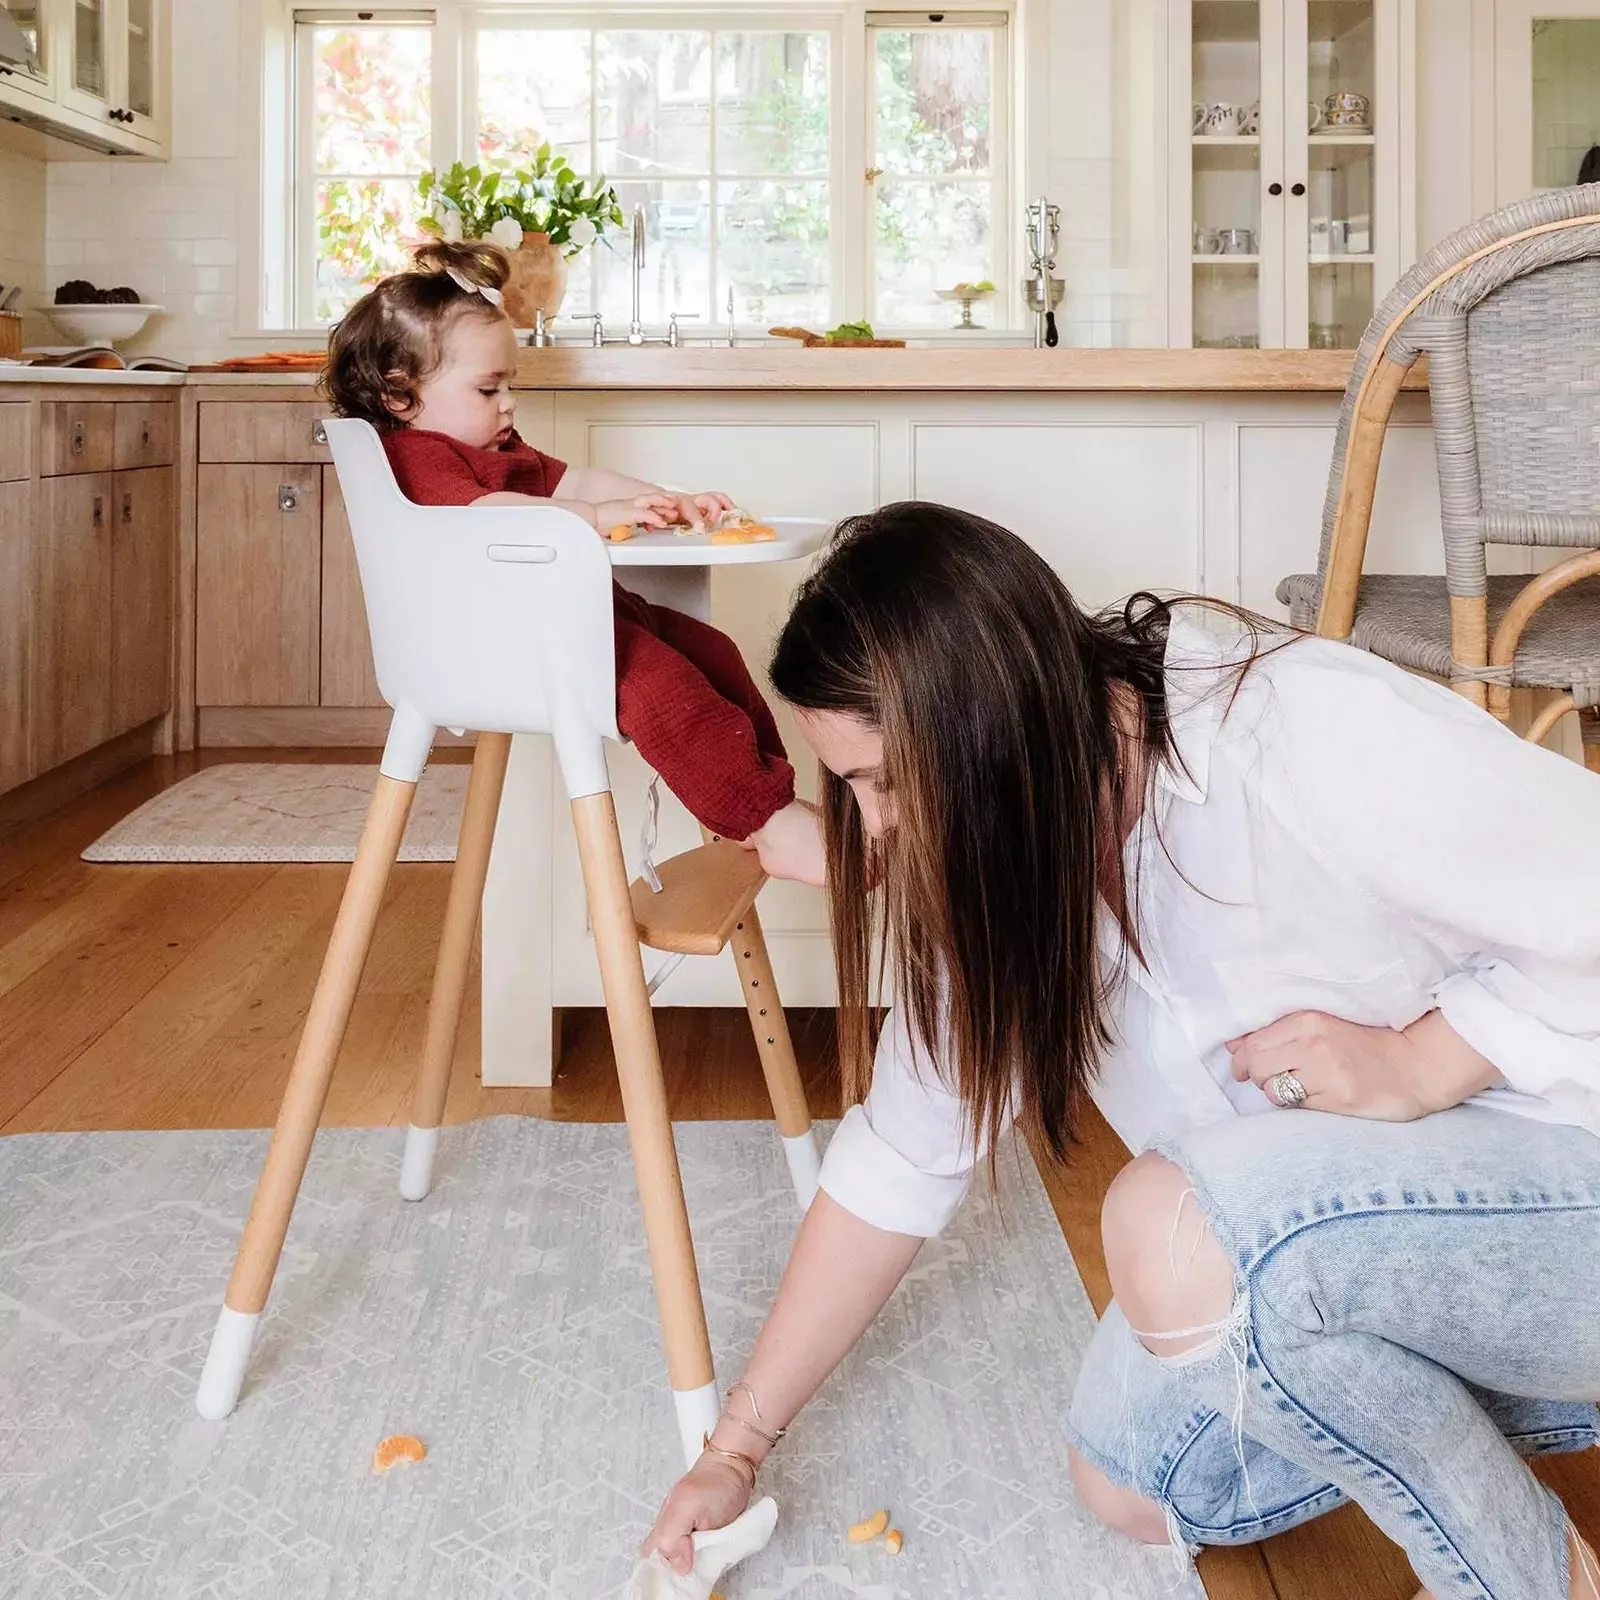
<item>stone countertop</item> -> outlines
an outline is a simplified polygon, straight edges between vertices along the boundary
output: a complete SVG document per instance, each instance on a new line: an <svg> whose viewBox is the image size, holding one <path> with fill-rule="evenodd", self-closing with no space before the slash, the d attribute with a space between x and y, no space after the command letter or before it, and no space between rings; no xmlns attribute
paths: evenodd
<svg viewBox="0 0 1600 1600"><path fill-rule="evenodd" d="M515 387L527 390L661 391L674 390L736 391L1073 393L1341 393L1348 383L1353 357L1351 351L1173 349L803 349L777 345L629 349L573 345L522 350ZM285 388L303 395L315 382L314 374L256 372L191 372L186 381L200 388ZM1407 379L1407 388L1427 387L1423 362Z"/></svg>
<svg viewBox="0 0 1600 1600"><path fill-rule="evenodd" d="M118 387L152 387L175 388L184 386L189 375L181 372L110 370L91 368L39 367L20 364L0 364L0 383L55 386L110 385Z"/></svg>

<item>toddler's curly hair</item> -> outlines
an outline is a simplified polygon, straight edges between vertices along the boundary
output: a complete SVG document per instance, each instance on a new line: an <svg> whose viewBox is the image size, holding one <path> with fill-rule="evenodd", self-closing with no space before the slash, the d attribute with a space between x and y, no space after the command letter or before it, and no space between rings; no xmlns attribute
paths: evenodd
<svg viewBox="0 0 1600 1600"><path fill-rule="evenodd" d="M418 401L418 385L438 370L442 360L444 335L460 317L504 318L505 312L477 289L502 290L511 273L506 252L488 241L459 242L431 241L414 251L412 268L386 277L356 303L330 333L328 359L318 385L339 416L363 418L381 431L397 430ZM462 288L458 276L472 286Z"/></svg>

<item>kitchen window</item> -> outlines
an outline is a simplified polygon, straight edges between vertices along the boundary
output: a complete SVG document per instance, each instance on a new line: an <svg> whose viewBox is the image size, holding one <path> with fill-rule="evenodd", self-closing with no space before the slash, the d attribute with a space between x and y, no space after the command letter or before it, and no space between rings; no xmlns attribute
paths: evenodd
<svg viewBox="0 0 1600 1600"><path fill-rule="evenodd" d="M295 301L297 319L309 326L335 319L369 282L403 262L415 222L414 178L429 166L513 159L547 140L581 171L606 175L627 212L644 207L648 242L640 313L657 326L674 310L709 332L733 317L743 331L795 323L821 329L865 315L882 329L948 327L954 317L936 290L1009 278L1007 12L873 13L855 10L637 13L439 6L433 10L296 12ZM631 314L631 272L625 232L575 259L562 322L599 310L611 326ZM988 320L1004 323L1007 295Z"/></svg>

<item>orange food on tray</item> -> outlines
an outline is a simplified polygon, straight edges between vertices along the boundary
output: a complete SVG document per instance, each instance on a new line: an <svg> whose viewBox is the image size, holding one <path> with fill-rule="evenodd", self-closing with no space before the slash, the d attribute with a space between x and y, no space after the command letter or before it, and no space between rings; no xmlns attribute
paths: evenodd
<svg viewBox="0 0 1600 1600"><path fill-rule="evenodd" d="M777 537L776 530L770 526L752 523L748 523L721 528L711 534L709 542L714 545L739 545L775 541Z"/></svg>
<svg viewBox="0 0 1600 1600"><path fill-rule="evenodd" d="M382 1440L373 1452L373 1472L385 1473L399 1463L418 1463L426 1456L426 1448L416 1436L398 1435Z"/></svg>
<svg viewBox="0 0 1600 1600"><path fill-rule="evenodd" d="M635 524L621 524L613 527L603 536L612 542L624 542L633 538L638 530Z"/></svg>

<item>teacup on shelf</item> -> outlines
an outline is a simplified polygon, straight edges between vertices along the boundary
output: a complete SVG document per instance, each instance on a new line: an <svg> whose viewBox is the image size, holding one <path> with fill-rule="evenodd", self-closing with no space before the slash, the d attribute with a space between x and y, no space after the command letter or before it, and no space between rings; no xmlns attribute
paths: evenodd
<svg viewBox="0 0 1600 1600"><path fill-rule="evenodd" d="M1226 255L1248 255L1254 252L1255 239L1252 230L1244 228L1228 228L1220 231L1222 253Z"/></svg>
<svg viewBox="0 0 1600 1600"><path fill-rule="evenodd" d="M1246 109L1236 104L1224 102L1216 102L1202 107L1197 103L1192 106L1192 131L1196 136L1217 137L1236 137L1241 133L1246 115Z"/></svg>
<svg viewBox="0 0 1600 1600"><path fill-rule="evenodd" d="M1222 238L1219 230L1197 227L1194 231L1193 245L1195 254L1205 256L1221 254L1223 247Z"/></svg>

